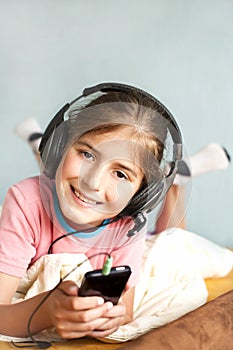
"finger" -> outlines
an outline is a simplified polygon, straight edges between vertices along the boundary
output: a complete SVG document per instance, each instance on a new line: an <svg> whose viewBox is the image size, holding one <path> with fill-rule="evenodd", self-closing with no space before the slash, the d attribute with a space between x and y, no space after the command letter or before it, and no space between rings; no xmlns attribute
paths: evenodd
<svg viewBox="0 0 233 350"><path fill-rule="evenodd" d="M108 319L103 318L99 318L92 321L91 322L83 323L63 321L57 324L55 328L56 328L57 333L63 338L69 339L82 337L90 334L96 329L101 329L105 323L107 323Z"/></svg>
<svg viewBox="0 0 233 350"><path fill-rule="evenodd" d="M77 297L72 299L73 305L74 310L87 310L95 308L97 309L98 308L106 312L112 308L113 307L112 303L105 303L103 298L95 296L96 297L90 296L92 297Z"/></svg>
<svg viewBox="0 0 233 350"><path fill-rule="evenodd" d="M115 332L120 327L116 327L106 330L100 331L102 330L95 330L87 335L94 338L103 338L108 336Z"/></svg>
<svg viewBox="0 0 233 350"><path fill-rule="evenodd" d="M106 316L104 316L112 307L113 309L113 306L111 302L106 302L108 303L104 303L101 305L95 306L95 307L87 309L87 308L80 311L80 308L79 311L81 312L76 312L75 315L75 321L80 323L83 322L83 323L90 322L96 319L101 318Z"/></svg>
<svg viewBox="0 0 233 350"><path fill-rule="evenodd" d="M74 324L78 323L82 324L83 323L89 323L97 319L104 317L103 315L107 313L109 309L113 307L112 303L104 303L101 305L90 308L88 305L89 309L85 308L84 310L81 308L86 307L81 304L82 305L75 305L75 307L70 307L70 305L67 307L59 307L59 304L53 316L56 325L66 323L74 323ZM76 299L83 299L85 298L80 298L76 297ZM69 299L73 299L73 297L69 297ZM89 299L96 299L93 297Z"/></svg>
<svg viewBox="0 0 233 350"><path fill-rule="evenodd" d="M58 292L61 293L57 295L56 300L56 307L59 311L59 309L63 309L69 311L82 311L90 309L95 308L104 304L104 299L101 297L78 297L77 295L73 296L69 296L59 289ZM105 306L105 311L107 312L110 308L108 305L106 308Z"/></svg>
<svg viewBox="0 0 233 350"><path fill-rule="evenodd" d="M104 317L111 318L120 317L124 317L126 313L126 308L123 304L119 304L117 305L116 305L112 308L107 311L105 315L104 313Z"/></svg>
<svg viewBox="0 0 233 350"><path fill-rule="evenodd" d="M56 289L60 290L61 291L67 295L73 296L77 296L78 294L78 287L75 282L71 281L62 281L64 282L60 283Z"/></svg>
<svg viewBox="0 0 233 350"><path fill-rule="evenodd" d="M106 319L106 322L104 323L99 327L94 330L96 331L106 331L112 329L119 328L123 323L122 324L123 318L124 317L118 317L114 318Z"/></svg>

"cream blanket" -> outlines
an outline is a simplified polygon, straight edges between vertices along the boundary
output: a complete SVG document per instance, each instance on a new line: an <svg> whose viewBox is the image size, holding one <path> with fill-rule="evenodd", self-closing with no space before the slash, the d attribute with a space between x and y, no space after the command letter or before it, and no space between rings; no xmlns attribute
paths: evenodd
<svg viewBox="0 0 233 350"><path fill-rule="evenodd" d="M179 229L169 229L157 235L149 236L146 241L141 272L141 279L135 290L134 319L131 323L120 327L116 332L102 340L108 342L122 342L137 338L151 329L159 327L176 319L200 306L206 302L208 294L204 279L210 277L222 277L229 273L233 267L233 252L217 245L208 240L193 233ZM64 275L87 257L82 255L68 254L61 254L47 255L38 260L28 271L20 284L19 292L15 297L14 302L18 302L46 290L52 289ZM90 261L88 261L72 273L68 278L74 280L79 284L85 272L92 269ZM52 329L38 334L37 339L60 340L57 334ZM17 339L0 335L0 340L8 341Z"/></svg>

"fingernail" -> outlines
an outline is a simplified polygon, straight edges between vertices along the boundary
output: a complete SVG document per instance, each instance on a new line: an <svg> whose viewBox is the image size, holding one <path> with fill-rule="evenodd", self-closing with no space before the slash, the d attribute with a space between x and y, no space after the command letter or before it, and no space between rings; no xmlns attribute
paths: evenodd
<svg viewBox="0 0 233 350"><path fill-rule="evenodd" d="M98 298L97 301L98 305L100 305L104 304L104 299L102 298Z"/></svg>
<svg viewBox="0 0 233 350"><path fill-rule="evenodd" d="M107 302L107 305L109 311L113 306L113 303L111 302Z"/></svg>

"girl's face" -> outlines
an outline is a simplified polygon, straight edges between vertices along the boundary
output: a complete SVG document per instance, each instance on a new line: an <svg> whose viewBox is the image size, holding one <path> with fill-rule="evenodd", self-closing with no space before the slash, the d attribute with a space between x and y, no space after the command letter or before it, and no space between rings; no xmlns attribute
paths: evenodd
<svg viewBox="0 0 233 350"><path fill-rule="evenodd" d="M83 136L71 146L66 155L64 160L59 167L56 176L56 188L59 201L60 207L67 221L74 227L77 225L91 226L91 227L100 225L105 219L113 217L120 213L126 206L130 200L140 187L144 175L140 167L136 162L135 150L136 146L134 142L130 141L130 135L127 129L123 128L118 130L102 134L87 134Z"/></svg>

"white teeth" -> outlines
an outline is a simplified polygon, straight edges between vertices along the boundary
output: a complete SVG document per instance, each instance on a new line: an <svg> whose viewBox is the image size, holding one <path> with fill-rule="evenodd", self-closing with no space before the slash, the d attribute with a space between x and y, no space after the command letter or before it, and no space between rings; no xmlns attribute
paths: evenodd
<svg viewBox="0 0 233 350"><path fill-rule="evenodd" d="M82 201L89 204L97 204L97 202L89 200L85 198L79 193L76 191L74 191L75 195Z"/></svg>

